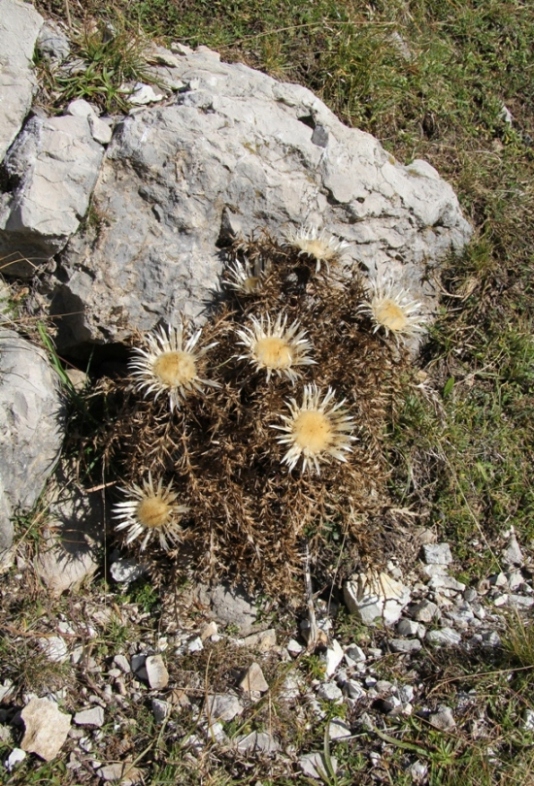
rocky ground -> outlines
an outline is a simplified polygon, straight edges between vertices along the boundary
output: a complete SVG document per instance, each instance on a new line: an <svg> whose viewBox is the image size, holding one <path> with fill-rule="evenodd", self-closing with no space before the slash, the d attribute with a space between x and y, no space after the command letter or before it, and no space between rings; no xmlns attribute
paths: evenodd
<svg viewBox="0 0 534 786"><path fill-rule="evenodd" d="M2 594L4 632L1 734L6 782L27 782L33 772L64 772L61 783L92 783L119 780L124 783L171 783L179 772L184 779L238 777L252 783L308 782L341 783L389 783L393 771L400 782L424 784L439 770L436 748L458 738L483 749L495 768L502 766L493 713L465 665L477 663L490 671L502 664L503 647L508 637L510 614L520 619L534 604L531 549L521 547L512 531L507 534L496 557L503 569L468 587L458 577L462 573L448 543L439 543L431 530L420 530L421 551L411 574L402 577L392 563L371 592L361 580L345 590L350 615L339 597L314 597L295 614L271 601L253 599L238 590L184 586L159 596L137 562L110 554L109 584L99 580L85 591L53 601L38 583L22 546ZM522 727L527 733L534 724L534 712L525 706Z"/></svg>

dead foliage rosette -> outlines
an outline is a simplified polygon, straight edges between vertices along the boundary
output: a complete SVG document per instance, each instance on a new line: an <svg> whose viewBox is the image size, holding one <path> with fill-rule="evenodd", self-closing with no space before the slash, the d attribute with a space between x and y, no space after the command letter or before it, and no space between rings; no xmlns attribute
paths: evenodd
<svg viewBox="0 0 534 786"><path fill-rule="evenodd" d="M390 409L410 357L401 342L390 340L419 328L416 305L403 290L369 288L358 274L347 274L341 260L343 244L325 232L301 231L281 245L265 232L249 241L237 241L229 251L217 310L200 331L186 322L156 330L131 349L130 377L118 383L120 406L114 411L104 436L108 466L117 473L119 490L113 500L117 531L128 548L140 553L158 575L170 566L189 566L198 578L239 580L248 587L286 596L301 592L303 548L308 544L317 578L329 581L342 578L359 561L381 562L386 556L389 540L384 527L384 512L388 507L383 439Z"/></svg>

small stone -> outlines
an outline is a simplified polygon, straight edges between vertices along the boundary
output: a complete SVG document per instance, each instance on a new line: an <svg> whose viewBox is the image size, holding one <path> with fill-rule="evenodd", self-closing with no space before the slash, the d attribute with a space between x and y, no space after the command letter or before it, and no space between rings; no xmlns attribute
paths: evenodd
<svg viewBox="0 0 534 786"><path fill-rule="evenodd" d="M161 93L156 93L152 87L152 86L138 82L135 84L131 93L128 97L128 102L135 106L140 106L155 102L159 102L165 98L165 94Z"/></svg>
<svg viewBox="0 0 534 786"><path fill-rule="evenodd" d="M508 586L508 581L505 573L501 572L500 573L491 575L489 578L490 585L499 588L504 588Z"/></svg>
<svg viewBox="0 0 534 786"><path fill-rule="evenodd" d="M110 571L111 577L118 583L125 584L129 584L143 576L146 571L146 567L133 559L120 558L111 564Z"/></svg>
<svg viewBox="0 0 534 786"><path fill-rule="evenodd" d="M137 654L132 656L131 661L131 669L140 679L147 680L148 677L145 664L146 664L147 656L144 654Z"/></svg>
<svg viewBox="0 0 534 786"><path fill-rule="evenodd" d="M443 705L438 708L438 712L430 715L429 720L430 724L442 731L448 731L456 727L456 723L452 711L449 707Z"/></svg>
<svg viewBox="0 0 534 786"><path fill-rule="evenodd" d="M534 597L528 597L523 595L511 594L508 598L509 605L515 608L531 608L534 604Z"/></svg>
<svg viewBox="0 0 534 786"><path fill-rule="evenodd" d="M466 588L465 584L448 575L434 575L427 586L432 589L444 590L452 592L463 592Z"/></svg>
<svg viewBox="0 0 534 786"><path fill-rule="evenodd" d="M130 665L126 657L122 654L117 654L119 655L114 656L113 661L121 671L125 674L130 674L131 670Z"/></svg>
<svg viewBox="0 0 534 786"><path fill-rule="evenodd" d="M275 629L268 629L268 630L253 634L250 635L243 639L243 645L255 649L259 652L267 652L275 647L277 642Z"/></svg>
<svg viewBox="0 0 534 786"><path fill-rule="evenodd" d="M420 629L420 624L416 621L405 619L401 619L397 624L396 629L398 634L402 636L418 636Z"/></svg>
<svg viewBox="0 0 534 786"><path fill-rule="evenodd" d="M204 648L203 641L201 637L197 637L188 642L187 647L188 652L192 653L202 651Z"/></svg>
<svg viewBox="0 0 534 786"><path fill-rule="evenodd" d="M243 753L256 753L271 754L277 752L280 748L279 744L269 733L254 731L244 736L241 736L236 739L236 743L237 750Z"/></svg>
<svg viewBox="0 0 534 786"><path fill-rule="evenodd" d="M162 690L168 685L169 679L169 674L163 660L162 655L154 655L146 657L145 666L149 685L152 690Z"/></svg>
<svg viewBox="0 0 534 786"><path fill-rule="evenodd" d="M402 703L409 703L413 701L415 692L413 686L409 685L405 685L398 689L398 694L400 699Z"/></svg>
<svg viewBox="0 0 534 786"><path fill-rule="evenodd" d="M341 662L344 656L344 652L343 649L337 640L334 640L326 652L326 665L325 674L327 677L332 676Z"/></svg>
<svg viewBox="0 0 534 786"><path fill-rule="evenodd" d="M200 637L203 642L210 638L218 633L218 626L213 620L202 629Z"/></svg>
<svg viewBox="0 0 534 786"><path fill-rule="evenodd" d="M161 699L153 698L151 703L152 705L152 711L155 719L157 723L162 723L168 715L169 710L169 706L167 702Z"/></svg>
<svg viewBox="0 0 534 786"><path fill-rule="evenodd" d="M389 714L398 714L402 707L402 703L400 699L396 696L391 696L380 700L381 706L383 712Z"/></svg>
<svg viewBox="0 0 534 786"><path fill-rule="evenodd" d="M107 121L94 116L88 116L88 122L92 138L101 145L108 145L112 138L113 132L111 124Z"/></svg>
<svg viewBox="0 0 534 786"><path fill-rule="evenodd" d="M354 663L362 663L366 661L366 656L363 650L357 645L353 644L348 646L345 651L345 657L349 659Z"/></svg>
<svg viewBox="0 0 534 786"><path fill-rule="evenodd" d="M75 99L69 103L64 113L70 115L77 117L85 117L87 118L91 116L96 117L97 115L94 107L90 103L83 99Z"/></svg>
<svg viewBox="0 0 534 786"><path fill-rule="evenodd" d="M238 686L245 692L250 693L254 691L257 691L261 693L268 691L269 687L266 681L261 668L258 663L253 662Z"/></svg>
<svg viewBox="0 0 534 786"><path fill-rule="evenodd" d="M104 782L112 781L116 781L122 786L131 786L141 782L141 774L131 761L125 761L103 766L98 763L97 774Z"/></svg>
<svg viewBox="0 0 534 786"><path fill-rule="evenodd" d="M482 634L482 646L488 648L495 648L501 646L501 640L498 633L494 631L487 631Z"/></svg>
<svg viewBox="0 0 534 786"><path fill-rule="evenodd" d="M55 703L46 699L33 698L22 710L20 716L25 726L25 733L20 746L23 751L35 753L43 759L49 761L55 758L66 740L71 723L71 716L60 711Z"/></svg>
<svg viewBox="0 0 534 786"><path fill-rule="evenodd" d="M508 594L500 594L496 596L495 596L493 600L493 602L496 607L501 607L507 604L509 600L509 598Z"/></svg>
<svg viewBox="0 0 534 786"><path fill-rule="evenodd" d="M289 653L293 657L297 657L303 650L303 646L299 642L294 639L290 639L287 645L287 649Z"/></svg>
<svg viewBox="0 0 534 786"><path fill-rule="evenodd" d="M354 680L347 680L343 685L343 693L350 699L354 701L364 698L367 694L366 690L361 686L361 684Z"/></svg>
<svg viewBox="0 0 534 786"><path fill-rule="evenodd" d="M513 531L506 548L501 552L505 561L512 565L522 565L524 561L524 558L515 534Z"/></svg>
<svg viewBox="0 0 534 786"><path fill-rule="evenodd" d="M342 700L343 696L343 692L336 684L332 683L323 683L318 687L317 694L318 698L323 700L330 701L338 702Z"/></svg>
<svg viewBox="0 0 534 786"><path fill-rule="evenodd" d="M303 774L309 777L314 778L326 783L330 778L329 769L322 753L318 752L313 752L300 757L298 761L300 767ZM336 757L330 757L331 766L335 774L338 766Z"/></svg>
<svg viewBox="0 0 534 786"><path fill-rule="evenodd" d="M526 709L524 713L524 723L523 728L528 731L534 731L534 710Z"/></svg>
<svg viewBox="0 0 534 786"><path fill-rule="evenodd" d="M464 592L463 596L467 603L472 603L477 600L478 595L477 590L471 587L468 587Z"/></svg>
<svg viewBox="0 0 534 786"><path fill-rule="evenodd" d="M328 734L331 741L346 739L352 737L350 726L341 718L332 718L329 723L328 728Z"/></svg>
<svg viewBox="0 0 534 786"><path fill-rule="evenodd" d="M417 761L408 767L406 771L412 779L413 783L417 786L423 786L423 784L427 783L428 766L425 762Z"/></svg>
<svg viewBox="0 0 534 786"><path fill-rule="evenodd" d="M74 717L74 723L79 726L86 726L96 728L102 727L104 723L104 712L103 708L99 706L93 707L77 712Z"/></svg>
<svg viewBox="0 0 534 786"><path fill-rule="evenodd" d="M424 559L427 564L439 564L446 565L450 564L453 560L449 544L447 543L438 543L436 544L427 544L423 545Z"/></svg>
<svg viewBox="0 0 534 786"><path fill-rule="evenodd" d="M410 600L410 590L401 583L384 572L378 573L372 572L356 574L344 584L344 599L349 612L357 616L365 624L373 624L377 619L381 619L387 624L394 624L399 619L403 609Z"/></svg>
<svg viewBox="0 0 534 786"><path fill-rule="evenodd" d="M21 763L26 757L26 752L20 748L14 748L4 762L4 765L8 772L12 772L16 765Z"/></svg>
<svg viewBox="0 0 534 786"><path fill-rule="evenodd" d="M59 636L52 636L48 637L42 637L38 638L38 643L40 648L48 659L53 662L65 662L69 657L67 644L63 638Z"/></svg>
<svg viewBox="0 0 534 786"><path fill-rule="evenodd" d="M411 617L418 622L430 622L435 618L439 616L439 610L436 604L428 600L424 600L419 603L410 606L409 611Z"/></svg>
<svg viewBox="0 0 534 786"><path fill-rule="evenodd" d="M218 721L209 724L205 731L207 738L220 744L226 743L229 740L224 730L224 727L222 723Z"/></svg>
<svg viewBox="0 0 534 786"><path fill-rule="evenodd" d="M206 709L208 717L210 722L219 720L230 721L235 717L242 714L243 708L237 696L230 694L217 694L208 697Z"/></svg>
<svg viewBox="0 0 534 786"><path fill-rule="evenodd" d="M460 634L448 627L445 627L440 630L431 631L427 633L426 640L432 644L439 646L458 646L461 642L462 638Z"/></svg>
<svg viewBox="0 0 534 786"><path fill-rule="evenodd" d="M422 649L422 645L420 639L390 639L389 644L393 652L405 654L413 654L418 652Z"/></svg>
<svg viewBox="0 0 534 786"><path fill-rule="evenodd" d="M520 570L515 570L507 573L506 575L509 587L513 591L518 589L526 582Z"/></svg>

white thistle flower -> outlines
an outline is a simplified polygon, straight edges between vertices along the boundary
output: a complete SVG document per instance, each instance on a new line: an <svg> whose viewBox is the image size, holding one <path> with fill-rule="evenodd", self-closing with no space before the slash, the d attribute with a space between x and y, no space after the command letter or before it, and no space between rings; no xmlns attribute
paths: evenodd
<svg viewBox="0 0 534 786"><path fill-rule="evenodd" d="M291 230L286 235L286 239L289 244L299 249L299 255L306 255L315 259L316 265L316 272L319 272L323 262L328 267L329 263L337 259L348 245L345 241L340 240L336 237L324 229L320 231L317 228L304 225L297 230Z"/></svg>
<svg viewBox="0 0 534 786"><path fill-rule="evenodd" d="M418 301L412 299L410 293L390 279L382 280L374 279L368 286L368 301L359 306L358 311L369 316L374 324L374 332L383 329L387 337L391 331L396 340L413 338L417 333L425 332L427 318L422 312L423 305Z"/></svg>
<svg viewBox="0 0 534 786"><path fill-rule="evenodd" d="M289 447L282 460L292 471L302 456L302 473L309 469L315 469L316 474L320 474L320 462L327 461L332 457L342 462L346 461L346 453L352 450L351 442L356 438L350 434L354 428L354 418L348 415L344 409L345 399L336 404L333 400L335 393L330 386L324 396L316 384L304 386L303 400L299 406L294 398L286 402L290 412L290 415L280 415L283 422L282 426L275 425L271 426L286 433L277 437L278 443Z"/></svg>
<svg viewBox="0 0 534 786"><path fill-rule="evenodd" d="M156 400L161 393L169 395L170 409L179 408L187 396L194 391L201 392L204 386L219 387L219 383L212 381L200 379L198 375L198 363L208 350L215 346L215 342L201 349L195 349L201 334L201 328L185 341L183 324L165 331L163 328L147 336L147 349L136 348L134 357L129 361L129 368L137 390L143 391L145 396L153 393Z"/></svg>
<svg viewBox="0 0 534 786"><path fill-rule="evenodd" d="M273 374L287 378L294 383L300 375L299 366L310 365L316 362L309 355L312 349L312 345L306 336L306 331L299 329L299 323L295 320L291 325L287 325L287 315L280 313L273 324L270 315L261 318L250 317L250 325L236 331L239 338L239 343L247 349L246 354L238 356L238 359L247 359L253 362L258 371L266 370L268 382Z"/></svg>
<svg viewBox="0 0 534 786"><path fill-rule="evenodd" d="M259 257L253 265L246 258L243 262L236 260L229 265L227 269L225 281L229 286L240 294L248 296L257 293L261 286L265 270L263 260Z"/></svg>
<svg viewBox="0 0 534 786"><path fill-rule="evenodd" d="M114 506L113 516L120 521L116 526L117 531L128 529L126 544L130 543L142 536L141 551L145 549L152 537L156 537L161 548L166 551L172 546L178 543L181 531L180 522L181 518L189 512L189 507L177 503L178 496L172 489L172 483L165 487L161 479L155 485L150 472L148 478L144 480L141 486L134 484L120 490L127 496L127 501L119 502Z"/></svg>

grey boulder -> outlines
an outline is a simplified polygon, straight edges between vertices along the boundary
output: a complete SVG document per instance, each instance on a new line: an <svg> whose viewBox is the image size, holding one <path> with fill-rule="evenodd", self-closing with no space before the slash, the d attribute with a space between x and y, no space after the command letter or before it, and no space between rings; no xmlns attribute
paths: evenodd
<svg viewBox="0 0 534 786"><path fill-rule="evenodd" d="M461 250L472 234L452 189L424 160L403 167L369 134L344 126L312 92L296 84L285 84L244 65L221 63L217 54L200 46L195 52L183 47L154 70L164 83L178 86L166 105L132 110L117 128L109 146L93 196L94 212L105 219L71 237L55 275L41 291L45 307L64 315L58 339L63 350L85 342L123 341L135 330L150 330L161 318L173 323L181 313L197 318L218 288L222 266L220 247L239 232L246 236L266 226L278 239L304 224L331 232L348 243L345 261L373 272L398 272L420 290L423 265L436 264L453 249Z"/></svg>
<svg viewBox="0 0 534 786"><path fill-rule="evenodd" d="M43 351L11 330L0 329L0 550L10 548L13 532L10 518L17 508L28 509L34 505L55 465L60 453L63 436L62 424L63 416L63 407L57 379Z"/></svg>
<svg viewBox="0 0 534 786"><path fill-rule="evenodd" d="M30 109L37 84L34 74L32 60L36 41L44 21L40 14L30 4L16 0L0 0L0 100L1 104L0 121L0 163L4 158L6 152L15 139Z"/></svg>
<svg viewBox="0 0 534 786"><path fill-rule="evenodd" d="M4 274L31 277L39 265L64 248L69 238L77 229L88 208L91 194L97 179L104 149L93 137L88 117L61 116L50 118L33 117L26 125L7 155L5 165L7 173L15 184L13 190L0 197L0 256L9 257L11 263L4 270Z"/></svg>

